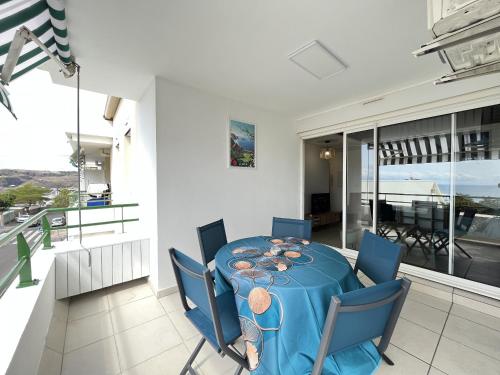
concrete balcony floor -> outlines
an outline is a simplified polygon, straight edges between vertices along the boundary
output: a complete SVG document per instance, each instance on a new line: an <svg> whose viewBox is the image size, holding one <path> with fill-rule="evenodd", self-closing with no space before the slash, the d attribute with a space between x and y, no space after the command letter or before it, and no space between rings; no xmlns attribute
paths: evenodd
<svg viewBox="0 0 500 375"><path fill-rule="evenodd" d="M114 374L140 375L178 374L198 341L199 335L186 319L177 293L158 299L154 296L146 280L139 280L72 298L68 303L57 304L39 374L89 375ZM417 290L413 287L406 302L387 354L397 363L392 368L383 363L377 374L433 374L459 375L464 374L500 374L500 318L485 314ZM231 375L236 367L230 359L219 357L207 343L196 360L196 369L200 375ZM364 284L370 283L362 277Z"/></svg>

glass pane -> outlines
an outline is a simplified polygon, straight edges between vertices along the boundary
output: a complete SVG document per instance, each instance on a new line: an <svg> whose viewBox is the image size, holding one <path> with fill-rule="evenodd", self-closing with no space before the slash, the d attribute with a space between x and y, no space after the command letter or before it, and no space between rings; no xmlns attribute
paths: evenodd
<svg viewBox="0 0 500 375"><path fill-rule="evenodd" d="M447 115L383 127L378 130L379 184L377 234L402 245L404 250L403 262L448 274L448 252L447 243L449 236L449 191L451 163L451 116Z"/></svg>
<svg viewBox="0 0 500 375"><path fill-rule="evenodd" d="M373 142L374 130L368 130L366 131L352 133L347 135L347 188L346 203L347 207L346 214L346 247L352 249L357 250L364 229L372 230L372 212L369 202L373 200L373 185L374 153Z"/></svg>
<svg viewBox="0 0 500 375"><path fill-rule="evenodd" d="M500 161L499 157L500 147L500 105L459 112L457 118L455 179L455 214L456 220L454 234L454 275L483 283L500 287Z"/></svg>

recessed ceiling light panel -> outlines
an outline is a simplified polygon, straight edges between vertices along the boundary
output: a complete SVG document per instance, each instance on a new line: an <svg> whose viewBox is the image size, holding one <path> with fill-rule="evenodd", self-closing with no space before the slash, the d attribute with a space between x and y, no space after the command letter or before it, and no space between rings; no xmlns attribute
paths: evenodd
<svg viewBox="0 0 500 375"><path fill-rule="evenodd" d="M288 55L289 60L296 64L304 70L320 80L333 76L345 70L348 67L342 62L318 41L313 41Z"/></svg>

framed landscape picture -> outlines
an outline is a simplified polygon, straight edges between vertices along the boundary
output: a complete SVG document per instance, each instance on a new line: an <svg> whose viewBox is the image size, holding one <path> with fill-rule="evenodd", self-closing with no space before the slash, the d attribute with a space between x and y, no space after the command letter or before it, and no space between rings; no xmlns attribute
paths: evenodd
<svg viewBox="0 0 500 375"><path fill-rule="evenodd" d="M229 121L229 167L252 168L256 168L256 125L249 123L231 119Z"/></svg>

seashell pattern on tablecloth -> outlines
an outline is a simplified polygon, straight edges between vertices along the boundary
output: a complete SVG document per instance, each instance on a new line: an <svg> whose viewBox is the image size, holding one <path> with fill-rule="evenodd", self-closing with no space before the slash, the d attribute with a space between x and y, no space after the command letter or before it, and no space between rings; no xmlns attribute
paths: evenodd
<svg viewBox="0 0 500 375"><path fill-rule="evenodd" d="M256 287L251 290L248 299L248 303L251 311L258 315L262 314L270 308L271 304L271 297L268 291L261 287Z"/></svg>
<svg viewBox="0 0 500 375"><path fill-rule="evenodd" d="M287 274L294 266L313 262L314 258L309 254L305 254L309 241L292 237L286 238L265 238L269 245L259 248L244 246L234 248L231 252L232 257L228 260L227 264L231 269L235 270L230 279L235 295L246 306L249 316L240 316L240 324L246 348L247 357L251 371L259 367L264 345L263 332L274 332L279 331L283 323L284 317L283 305L278 295L272 292L273 285L285 286L290 282L290 278Z"/></svg>

